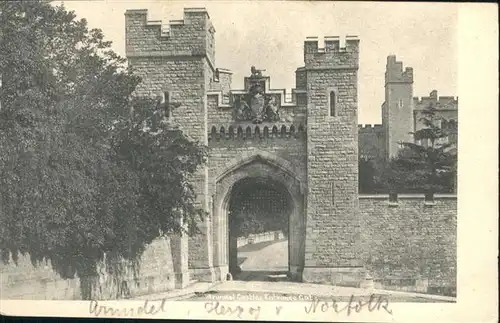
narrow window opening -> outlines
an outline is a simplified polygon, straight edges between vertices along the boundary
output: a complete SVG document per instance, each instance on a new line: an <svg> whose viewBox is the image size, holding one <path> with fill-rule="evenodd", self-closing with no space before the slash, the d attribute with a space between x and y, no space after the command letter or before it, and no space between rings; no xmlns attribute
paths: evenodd
<svg viewBox="0 0 500 323"><path fill-rule="evenodd" d="M336 96L334 91L331 91L330 94L330 116L334 117L335 115L336 117Z"/></svg>
<svg viewBox="0 0 500 323"><path fill-rule="evenodd" d="M218 68L217 68L214 73L214 79L213 77L214 82L219 82L220 74L220 72Z"/></svg>
<svg viewBox="0 0 500 323"><path fill-rule="evenodd" d="M214 125L211 129L211 137L212 139L216 139L217 131L216 127Z"/></svg>
<svg viewBox="0 0 500 323"><path fill-rule="evenodd" d="M269 130L267 126L265 128L264 126L263 135L266 139L267 138L269 137Z"/></svg>
<svg viewBox="0 0 500 323"><path fill-rule="evenodd" d="M403 100L401 99L399 99L398 103L398 107L399 109L403 108Z"/></svg>
<svg viewBox="0 0 500 323"><path fill-rule="evenodd" d="M331 201L332 205L335 205L335 186L333 181L331 184Z"/></svg>
<svg viewBox="0 0 500 323"><path fill-rule="evenodd" d="M260 136L260 128L257 126L256 125L254 132L254 136L257 138L261 137Z"/></svg>
<svg viewBox="0 0 500 323"><path fill-rule="evenodd" d="M276 126L275 125L272 129L272 135L273 137L277 137L278 135L278 130Z"/></svg>
<svg viewBox="0 0 500 323"><path fill-rule="evenodd" d="M281 137L284 137L282 138L286 137L286 127L284 124L281 128Z"/></svg>

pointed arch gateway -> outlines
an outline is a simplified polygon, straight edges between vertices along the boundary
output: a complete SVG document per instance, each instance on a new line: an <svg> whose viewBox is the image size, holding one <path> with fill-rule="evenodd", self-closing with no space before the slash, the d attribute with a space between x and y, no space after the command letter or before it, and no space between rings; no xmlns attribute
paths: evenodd
<svg viewBox="0 0 500 323"><path fill-rule="evenodd" d="M215 193L213 199L213 262L218 280L226 280L230 265L236 261L234 250L236 239L230 245L230 222L229 213L231 202L239 189L247 183L260 183L261 187L265 185L276 190L286 197L288 207L288 272L292 280L301 280L305 259L305 230L306 226L305 213L305 192L304 181L298 177L291 163L273 154L258 150L237 158L228 164L227 168L218 175L215 180Z"/></svg>

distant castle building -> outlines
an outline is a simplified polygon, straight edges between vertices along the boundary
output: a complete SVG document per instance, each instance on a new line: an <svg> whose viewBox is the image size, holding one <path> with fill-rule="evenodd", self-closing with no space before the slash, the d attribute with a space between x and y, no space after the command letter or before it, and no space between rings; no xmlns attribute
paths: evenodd
<svg viewBox="0 0 500 323"><path fill-rule="evenodd" d="M382 124L366 125L359 125L359 153L361 158L382 162L396 156L400 148L400 142L413 142L412 133L424 127L420 119L424 110L432 105L437 109L437 114L446 120L438 126L449 129L450 137L445 139L452 143L457 143L458 105L458 99L452 96L446 96L438 97L437 91L433 90L428 97L413 97L413 68L406 67L403 72L403 63L396 60L396 56L392 55L387 57L387 61L385 77L385 101L382 105Z"/></svg>

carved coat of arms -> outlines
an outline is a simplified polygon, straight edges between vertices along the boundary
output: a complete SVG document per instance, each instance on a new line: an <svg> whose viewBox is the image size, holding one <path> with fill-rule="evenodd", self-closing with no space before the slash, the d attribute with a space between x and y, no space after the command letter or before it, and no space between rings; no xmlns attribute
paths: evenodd
<svg viewBox="0 0 500 323"><path fill-rule="evenodd" d="M233 106L234 110L234 119L240 121L251 121L254 123L261 123L264 121L279 121L279 100L277 96L267 95L264 90L264 83L262 79L262 70L258 70L252 66L252 75L249 77L252 82L246 95L237 96L235 97Z"/></svg>

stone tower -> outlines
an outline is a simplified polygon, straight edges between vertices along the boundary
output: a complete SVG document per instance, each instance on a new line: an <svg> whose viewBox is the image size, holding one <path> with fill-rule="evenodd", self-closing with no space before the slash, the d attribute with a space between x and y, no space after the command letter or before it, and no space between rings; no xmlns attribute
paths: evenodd
<svg viewBox="0 0 500 323"><path fill-rule="evenodd" d="M161 95L170 102L179 103L178 107L169 112L169 117L190 138L206 145L208 141L207 114L207 91L215 70L214 63L215 52L214 35L215 31L205 8L185 8L183 20L171 20L167 31L163 30L161 21L147 21L147 10L127 10L125 14L126 18L126 56L135 73L143 78L136 90L137 95L153 97ZM184 237L171 241L179 252L178 263L174 263L177 272L183 276L176 279L184 284L189 282L189 272L197 278L204 280L213 280L213 273L210 222L206 221L199 225L204 234L189 238L189 249L193 251L188 253L188 238ZM210 200L208 192L208 172L206 167L201 167L193 179L198 205L208 211Z"/></svg>
<svg viewBox="0 0 500 323"><path fill-rule="evenodd" d="M318 48L318 39L309 37L305 42L304 54L307 97L307 181L308 187L306 221L305 264L302 279L307 282L322 282L342 284L353 284L358 283L363 270L361 261L359 240L360 226L358 211L358 129L357 118L358 102L357 97L359 54L359 40L352 36L346 36L345 46L341 46L338 37L325 37L325 48Z"/></svg>
<svg viewBox="0 0 500 323"><path fill-rule="evenodd" d="M385 134L385 145L386 159L397 156L398 151L400 147L399 141L412 141L412 136L410 133L414 130L413 109L413 68L407 67L403 72L403 66L402 62L396 61L396 56L392 55L387 57L387 61L385 77L385 101L382 107L382 123Z"/></svg>

